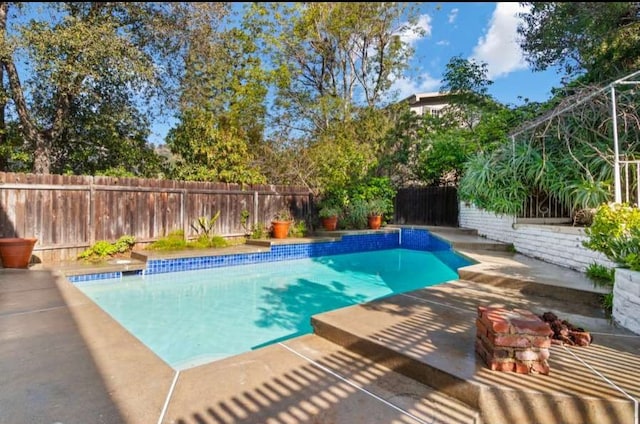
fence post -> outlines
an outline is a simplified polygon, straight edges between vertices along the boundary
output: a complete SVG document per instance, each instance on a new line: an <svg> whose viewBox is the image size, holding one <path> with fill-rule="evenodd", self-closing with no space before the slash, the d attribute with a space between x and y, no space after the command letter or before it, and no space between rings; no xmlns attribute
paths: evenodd
<svg viewBox="0 0 640 424"><path fill-rule="evenodd" d="M258 191L254 191L253 198L253 224L253 228L256 228L258 224L258 210L259 204Z"/></svg>
<svg viewBox="0 0 640 424"><path fill-rule="evenodd" d="M189 229L187 221L186 212L187 189L183 189L180 193L181 197L181 201L180 218L182 222L183 228L183 233L186 240L188 237L188 229Z"/></svg>
<svg viewBox="0 0 640 424"><path fill-rule="evenodd" d="M89 237L89 245L92 246L95 244L95 184L94 177L92 176L88 178L90 178L89 203L88 223Z"/></svg>

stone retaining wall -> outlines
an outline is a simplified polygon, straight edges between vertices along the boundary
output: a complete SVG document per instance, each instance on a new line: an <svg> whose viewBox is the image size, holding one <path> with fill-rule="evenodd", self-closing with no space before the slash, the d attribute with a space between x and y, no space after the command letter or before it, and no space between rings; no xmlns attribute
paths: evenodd
<svg viewBox="0 0 640 424"><path fill-rule="evenodd" d="M613 318L618 324L640 335L640 273L619 268L604 255L586 248L581 244L587 237L583 228L568 226L532 224L519 224L514 216L495 214L461 203L460 208L460 227L475 229L481 235L490 239L512 244L517 251L525 255L585 273L589 265L596 263L611 268L616 268L613 295Z"/></svg>
<svg viewBox="0 0 640 424"><path fill-rule="evenodd" d="M615 272L615 281L613 293L613 316L615 321L621 325L637 334L640 334L640 272L628 270L630 269L617 268Z"/></svg>
<svg viewBox="0 0 640 424"><path fill-rule="evenodd" d="M588 238L582 228L565 225L519 224L514 216L500 215L460 203L460 227L473 229L477 230L479 235L498 241L512 244L517 251L525 255L582 272L585 272L589 265L596 263L613 269L616 265L604 255L586 248L581 243Z"/></svg>

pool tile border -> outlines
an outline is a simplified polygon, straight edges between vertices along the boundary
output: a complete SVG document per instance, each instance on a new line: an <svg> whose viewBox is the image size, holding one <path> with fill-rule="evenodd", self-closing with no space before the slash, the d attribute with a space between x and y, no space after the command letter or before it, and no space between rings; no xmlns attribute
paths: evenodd
<svg viewBox="0 0 640 424"><path fill-rule="evenodd" d="M273 244L269 251L262 252L178 258L148 259L144 270L126 272L126 274L147 275L171 272L187 271L232 266L289 260L330 255L392 249L401 247L409 249L438 252L446 252L454 250L450 244L435 236L425 229L401 228L396 231L378 233L356 234L344 234L341 238L336 240L308 243ZM67 276L68 280L73 283L79 283L98 280L122 278L125 272L118 271L114 272ZM469 264L465 258L459 257L451 265L457 267Z"/></svg>

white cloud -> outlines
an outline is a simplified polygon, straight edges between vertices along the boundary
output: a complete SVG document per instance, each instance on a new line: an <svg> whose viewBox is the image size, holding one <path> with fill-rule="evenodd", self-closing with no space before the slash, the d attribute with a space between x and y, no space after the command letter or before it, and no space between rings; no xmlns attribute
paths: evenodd
<svg viewBox="0 0 640 424"><path fill-rule="evenodd" d="M437 42L436 41L436 45L441 46L446 46L450 45L450 42L447 40L441 40Z"/></svg>
<svg viewBox="0 0 640 424"><path fill-rule="evenodd" d="M458 8L453 8L450 12L448 16L448 21L450 24L454 23L457 17L459 10Z"/></svg>
<svg viewBox="0 0 640 424"><path fill-rule="evenodd" d="M489 24L489 28L484 36L480 38L473 51L472 58L480 62L487 63L488 74L487 77L493 79L501 77L515 71L526 69L528 66L524 59L523 54L517 40L517 27L521 19L516 15L527 10L518 3L500 2L497 4Z"/></svg>
<svg viewBox="0 0 640 424"><path fill-rule="evenodd" d="M427 73L423 73L417 77L396 79L393 84L391 91L398 94L398 98L403 99L413 94L419 93L440 91L441 81L432 77Z"/></svg>
<svg viewBox="0 0 640 424"><path fill-rule="evenodd" d="M424 34L417 33L411 30L407 30L400 34L400 37L402 41L412 46L424 37L427 37L431 35L432 27L432 18L427 14L423 14L425 15L420 15L417 22L417 26L423 30Z"/></svg>

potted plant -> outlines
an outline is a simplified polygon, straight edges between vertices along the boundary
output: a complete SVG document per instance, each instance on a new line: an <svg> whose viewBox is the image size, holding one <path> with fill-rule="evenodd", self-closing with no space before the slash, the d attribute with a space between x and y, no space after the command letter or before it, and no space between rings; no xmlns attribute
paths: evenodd
<svg viewBox="0 0 640 424"><path fill-rule="evenodd" d="M386 202L382 199L372 199L367 202L367 209L368 225L370 229L379 229L382 224L382 217L386 209Z"/></svg>
<svg viewBox="0 0 640 424"><path fill-rule="evenodd" d="M28 268L34 246L37 241L37 238L24 238L16 237L14 238L0 238L0 259L4 268Z"/></svg>
<svg viewBox="0 0 640 424"><path fill-rule="evenodd" d="M327 204L320 208L318 214L321 220L323 226L325 230L330 231L336 230L338 217L341 213L341 209L337 206Z"/></svg>
<svg viewBox="0 0 640 424"><path fill-rule="evenodd" d="M284 208L276 213L272 221L272 236L279 239L286 238L288 235L290 227L293 221L293 217L290 212L288 208Z"/></svg>

